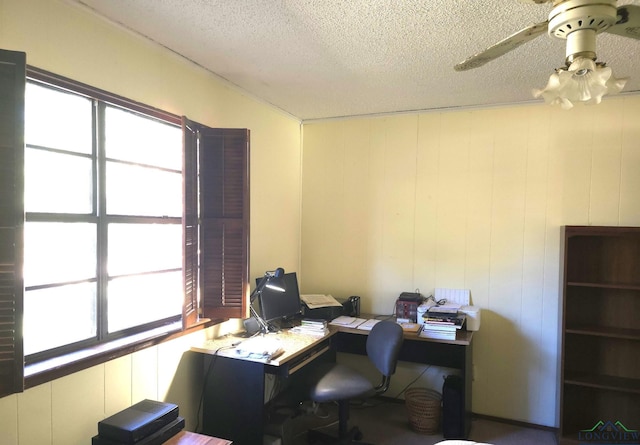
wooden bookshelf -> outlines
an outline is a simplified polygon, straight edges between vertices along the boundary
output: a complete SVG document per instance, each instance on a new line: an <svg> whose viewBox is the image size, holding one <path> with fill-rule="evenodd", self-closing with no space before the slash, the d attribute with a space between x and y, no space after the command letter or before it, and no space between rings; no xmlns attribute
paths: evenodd
<svg viewBox="0 0 640 445"><path fill-rule="evenodd" d="M640 227L565 226L563 230L563 249L562 256L564 263L562 281L563 306L562 311L562 339L560 389L560 416L559 443L564 444L580 442L580 432L592 428L600 421L620 422L628 428L638 429L640 425Z"/></svg>

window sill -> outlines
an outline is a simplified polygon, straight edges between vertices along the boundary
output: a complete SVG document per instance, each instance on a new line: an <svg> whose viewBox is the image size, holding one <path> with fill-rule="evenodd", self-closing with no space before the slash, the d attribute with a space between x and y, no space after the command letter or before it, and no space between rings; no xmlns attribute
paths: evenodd
<svg viewBox="0 0 640 445"><path fill-rule="evenodd" d="M29 365L24 368L25 389L27 389L88 368L182 336L208 327L223 321L204 319L183 331L181 321L155 329L69 354Z"/></svg>

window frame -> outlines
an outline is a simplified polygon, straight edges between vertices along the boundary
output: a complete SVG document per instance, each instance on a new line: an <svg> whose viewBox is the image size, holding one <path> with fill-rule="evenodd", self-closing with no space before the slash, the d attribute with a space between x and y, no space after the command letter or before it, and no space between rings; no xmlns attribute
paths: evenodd
<svg viewBox="0 0 640 445"><path fill-rule="evenodd" d="M76 214L37 212L25 211L25 222L61 223L72 222L95 224L97 231L96 235L98 267L100 271L93 282L97 288L96 292L97 304L96 334L88 338L30 354L25 356L26 365L37 363L85 349L100 344L152 330L164 325L171 325L181 320L181 310L174 315L111 332L107 330L106 291L108 276L105 267L107 244L107 231L110 224L170 224L182 227L182 216L155 216L112 214L107 214L105 200L107 163L112 160L105 154L105 137L107 108L121 110L144 119L148 119L168 125L182 131L181 127L148 115L139 110L125 109L95 97L90 97L48 82L44 82L32 76L28 68L27 73L27 83L50 89L61 94L72 94L90 101L92 113L92 146L89 153L70 153L70 155L90 160L93 173L92 188L93 203L89 212ZM29 148L41 152L60 152L57 148L41 147L36 145ZM32 286L39 289L74 283L59 283ZM172 270L158 270L143 274L167 273ZM136 164L135 162L115 160L124 164ZM161 170L172 170L165 168L157 168ZM30 290L25 286L25 292ZM173 172L184 176L177 171Z"/></svg>
<svg viewBox="0 0 640 445"><path fill-rule="evenodd" d="M26 77L180 126L183 131L183 279L184 297L181 321L165 326L90 347L83 350L24 367L24 357L21 321L22 317L24 284L21 274L23 249L24 208L18 208L23 196L24 177L16 173L12 190L4 183L0 183L0 195L12 196L11 205L0 209L0 243L14 239L8 272L0 268L0 279L13 285L10 291L0 291L0 303L11 303L12 329L8 334L0 334L0 342L10 343L10 347L0 348L0 397L23 390L113 359L233 318L244 318L247 312L249 247L249 131L245 129L214 129L178 116L25 64L27 55L17 52L0 50L0 63L8 60L15 68L14 78L3 77L2 81L12 80L11 90L24 93ZM12 154L2 150L0 154L11 160L10 165L17 172L24 171L24 95L16 94L15 102L2 104L1 113L12 111L17 118L11 122ZM221 249L203 248L202 244L207 237L220 241ZM205 228L204 221L214 221L213 228ZM201 214L202 209L212 209L212 214ZM0 317L8 312L0 307ZM206 270L207 274L200 274L198 270Z"/></svg>

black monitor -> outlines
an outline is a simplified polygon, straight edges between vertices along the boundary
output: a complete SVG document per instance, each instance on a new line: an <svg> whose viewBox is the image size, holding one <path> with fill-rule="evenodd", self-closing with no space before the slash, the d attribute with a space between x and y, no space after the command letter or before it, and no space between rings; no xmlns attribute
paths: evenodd
<svg viewBox="0 0 640 445"><path fill-rule="evenodd" d="M262 291L260 297L260 310L262 318L268 322L279 322L281 325L301 314L302 310L296 272L285 273L282 278L285 285L285 291L282 292L265 287ZM263 279L259 277L256 281L256 285Z"/></svg>

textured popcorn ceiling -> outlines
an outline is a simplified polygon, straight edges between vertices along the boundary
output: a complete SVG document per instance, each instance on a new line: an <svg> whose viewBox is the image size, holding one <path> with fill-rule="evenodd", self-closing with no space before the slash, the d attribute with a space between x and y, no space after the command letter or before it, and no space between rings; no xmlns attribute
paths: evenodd
<svg viewBox="0 0 640 445"><path fill-rule="evenodd" d="M528 25L546 20L551 8L550 4L535 5L516 0L67 0L86 6L107 19L120 24L184 56L253 95L303 120L394 112L480 106L533 101L531 89L544 87L553 69L564 64L566 42L543 35L482 67L464 72L454 72L454 65ZM597 36L598 61L608 62L616 77L631 77L623 92L640 91L640 41L605 33ZM619 5L639 2L619 1Z"/></svg>

